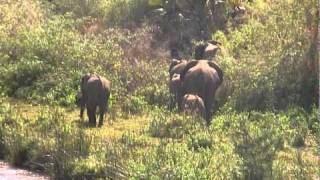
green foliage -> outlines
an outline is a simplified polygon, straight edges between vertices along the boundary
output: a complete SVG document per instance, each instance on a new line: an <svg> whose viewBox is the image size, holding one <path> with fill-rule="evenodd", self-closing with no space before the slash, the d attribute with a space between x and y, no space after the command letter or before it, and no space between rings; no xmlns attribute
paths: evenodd
<svg viewBox="0 0 320 180"><path fill-rule="evenodd" d="M148 4L151 6L158 6L162 5L162 0L148 0Z"/></svg>
<svg viewBox="0 0 320 180"><path fill-rule="evenodd" d="M319 174L318 163L313 161L319 154L320 135L319 110L316 106L318 99L318 67L316 46L317 22L315 0L279 0L271 1L257 0L251 3L235 0L223 1L221 16L226 19L222 22L218 22L219 17L212 17L215 23L223 23L222 29L213 33L211 38L222 43L216 59L224 72L225 78L216 95L216 107L222 107L214 115L211 127L205 127L203 119L166 109L170 100L167 84L168 78L168 67L166 45L169 38L183 40L183 51L187 51L191 41L202 42L197 33L211 32L208 28L217 29L214 24L207 23L211 18L213 1L198 1L189 7L191 1L169 1L163 4L164 8L161 18L148 13L149 5L160 5L158 1L136 0L85 0L65 1L16 0L0 3L0 97L11 97L31 101L35 104L43 103L40 111L35 111L31 105L13 105L0 98L0 157L5 159L16 165L42 170L57 179L263 179L295 179L312 178ZM75 118L71 109L66 110L55 105L72 106L76 93L79 89L79 79L85 73L95 73L106 77L111 81L110 116L114 122L98 129L85 127L84 123ZM244 6L247 10L240 21L225 16L229 10L238 5ZM192 13L197 12L201 15L170 14L176 5L183 11L188 10ZM145 118L145 124L141 124L141 118ZM132 129L141 126L138 131ZM184 54L192 55L191 51Z"/></svg>
<svg viewBox="0 0 320 180"><path fill-rule="evenodd" d="M275 114L269 113L264 114L254 112L244 113L236 114L228 113L228 115L222 116L211 126L212 130L227 134L235 147L235 151L243 158L244 164L244 174L247 179L269 177L271 176L272 163L277 153L278 152L283 149L285 140L289 129L289 118L285 116L276 116Z"/></svg>
<svg viewBox="0 0 320 180"><path fill-rule="evenodd" d="M254 3L247 4L248 13L252 13L252 17L247 22L225 34L219 31L213 34L213 38L223 43L218 61L222 66L226 76L226 83L227 85L224 96L228 97L230 100L227 104L239 110L268 110L285 108L292 104L297 104L308 108L318 101L316 90L318 82L316 81L318 72L316 60L317 53L308 51L313 47L314 41L311 37L315 37L316 32L307 30L316 27L315 15L314 2L310 1L303 3L296 1L278 1L272 4L261 1ZM306 13L305 9L310 9L310 13Z"/></svg>
<svg viewBox="0 0 320 180"><path fill-rule="evenodd" d="M133 148L136 147L142 147L147 145L147 140L142 136L140 136L136 133L134 133L126 131L122 134L120 141L122 143L126 146Z"/></svg>
<svg viewBox="0 0 320 180"><path fill-rule="evenodd" d="M134 132L130 131L124 131L117 141L101 136L101 130L85 128L67 120L67 112L60 108L44 108L33 118L23 117L20 109L12 106L7 103L3 103L0 108L0 146L5 150L0 153L7 159L14 163L30 167L36 164L43 164L35 168L41 168L56 178L85 178L89 179L104 178L120 178L129 177L133 179L150 178L160 179L181 178L221 179L232 178L268 178L299 177L308 176L315 173L315 168L308 159L295 153L296 150L290 147L295 135L304 133L309 114L300 108L294 107L285 112L279 114L254 112L246 113L237 113L231 110L223 114L216 116L211 126L207 128L200 122L204 121L191 116L179 116L162 109L155 109L151 117L147 131ZM160 144L151 140L149 136L162 138Z"/></svg>
<svg viewBox="0 0 320 180"><path fill-rule="evenodd" d="M125 106L123 107L125 112L128 112L130 114L135 114L140 113L146 110L146 103L143 96L130 96L125 103Z"/></svg>
<svg viewBox="0 0 320 180"><path fill-rule="evenodd" d="M201 148L211 148L215 145L214 144L212 141L210 134L207 132L199 132L197 133L196 133L189 135L187 144L189 149L197 150Z"/></svg>
<svg viewBox="0 0 320 180"><path fill-rule="evenodd" d="M75 160L73 169L72 173L72 177L75 179L93 179L102 178L104 175L103 169L105 168L105 165L101 158L99 161L99 159L100 157L89 156L89 157L83 159L79 159L81 158ZM60 177L63 178L65 178L65 176Z"/></svg>
<svg viewBox="0 0 320 180"><path fill-rule="evenodd" d="M316 168L308 168L309 160L303 159L302 157L302 153L298 150L293 150L293 152L280 152L278 155L277 159L274 161L273 166L273 178L276 179L311 179L313 178L309 175L315 173L316 175Z"/></svg>
<svg viewBox="0 0 320 180"><path fill-rule="evenodd" d="M239 178L241 175L239 171L239 165L241 165L241 160L236 156L232 156L232 147L222 143L219 150L212 152L208 150L202 150L198 153L190 151L185 144L175 143L163 143L158 146L150 150L145 157L142 157L142 162L130 162L131 175L132 179L202 179L223 179L227 177ZM221 165L223 161L228 161L228 163ZM218 174L213 172L219 172Z"/></svg>
<svg viewBox="0 0 320 180"><path fill-rule="evenodd" d="M153 112L152 118L148 128L148 132L152 135L151 136L162 138L181 138L188 134L192 132L196 129L200 129L203 125L204 119L199 119L196 115L195 117L189 116L183 116L175 114L166 110L160 109L161 108L156 108Z"/></svg>
<svg viewBox="0 0 320 180"><path fill-rule="evenodd" d="M129 21L134 21L139 22L145 15L147 7L147 0L112 0L114 1L106 0L77 0L71 1L60 0L52 2L54 6L54 10L60 13L66 13L71 12L76 18L87 17L93 17L99 19L101 21L110 25L124 25Z"/></svg>

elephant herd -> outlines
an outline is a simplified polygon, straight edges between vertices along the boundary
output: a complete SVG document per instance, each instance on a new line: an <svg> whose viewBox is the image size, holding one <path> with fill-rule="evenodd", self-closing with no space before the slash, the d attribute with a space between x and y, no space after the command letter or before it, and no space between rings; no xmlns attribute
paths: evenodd
<svg viewBox="0 0 320 180"><path fill-rule="evenodd" d="M206 46L197 46L195 52L195 60L183 60L177 56L177 53L171 52L173 58L169 68L169 91L174 96L173 104L174 106L178 105L178 111L190 111L197 114L206 120L207 125L210 124L212 116L212 109L216 90L221 84L223 80L223 73L219 66L213 60L205 60L212 51L215 55L217 49L213 48L209 42ZM96 114L97 106L99 109L99 126L102 126L105 112L107 111L110 94L110 82L105 78L97 75L87 74L81 78L80 89L76 97L76 104L81 108L80 113L80 117L83 118L83 114L86 107L89 120L89 124L92 126L96 126Z"/></svg>
<svg viewBox="0 0 320 180"><path fill-rule="evenodd" d="M170 66L169 71L170 76L169 87L170 92L175 96L174 104L178 104L179 111L184 111L189 110L194 111L204 118L209 126L212 116L212 110L214 99L215 93L217 89L221 84L223 80L223 72L219 66L213 61L203 59L207 56L206 48L200 47L196 50L195 55L196 59L191 61L173 59Z"/></svg>

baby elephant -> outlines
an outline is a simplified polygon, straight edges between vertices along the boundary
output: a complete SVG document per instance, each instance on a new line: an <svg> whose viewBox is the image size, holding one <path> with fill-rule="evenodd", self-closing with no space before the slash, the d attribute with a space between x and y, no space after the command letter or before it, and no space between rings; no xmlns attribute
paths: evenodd
<svg viewBox="0 0 320 180"><path fill-rule="evenodd" d="M81 78L81 82L80 86L82 91L78 93L76 97L76 104L81 107L80 113L80 117L83 118L83 113L85 108L87 108L87 113L89 120L89 124L93 126L96 126L96 110L98 106L99 108L99 126L102 126L103 124L104 115L107 110L108 106L108 102L110 94L110 83L108 80L101 76L86 74Z"/></svg>
<svg viewBox="0 0 320 180"><path fill-rule="evenodd" d="M205 119L205 108L204 103L201 97L200 97L196 95L190 94L185 94L182 100L182 110L184 111L188 111L192 113L196 113Z"/></svg>

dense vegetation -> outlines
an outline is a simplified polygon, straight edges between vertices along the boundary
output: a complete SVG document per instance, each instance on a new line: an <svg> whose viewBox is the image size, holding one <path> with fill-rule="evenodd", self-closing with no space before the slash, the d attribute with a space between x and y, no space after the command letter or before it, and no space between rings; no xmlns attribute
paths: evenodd
<svg viewBox="0 0 320 180"><path fill-rule="evenodd" d="M320 175L319 163L320 145L320 123L318 119L318 58L317 43L319 20L316 0L290 0L220 1L220 6L213 13L212 8L218 1L211 0L207 1L193 0L194 7L189 5L187 0L165 1L149 0L56 0L5 0L0 3L0 157L16 165L42 171L58 179L128 179L317 179ZM171 97L168 90L168 70L170 59L169 50L172 45L179 47L184 58L192 58L194 45L210 38L222 43L216 59L224 71L225 79L216 96L215 114L211 126L206 128L202 119L178 113L167 108ZM74 103L74 97L78 90L81 75L88 72L99 74L108 78L112 83L110 108L105 125L101 128L89 128L79 118ZM245 7L246 13L231 15L236 6Z"/></svg>

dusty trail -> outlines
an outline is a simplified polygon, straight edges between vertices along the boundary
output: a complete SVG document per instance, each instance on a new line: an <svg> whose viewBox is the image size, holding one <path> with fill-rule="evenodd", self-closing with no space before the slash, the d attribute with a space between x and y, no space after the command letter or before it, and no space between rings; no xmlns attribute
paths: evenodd
<svg viewBox="0 0 320 180"><path fill-rule="evenodd" d="M9 165L9 164L2 161L0 161L0 180L47 180L51 179L45 176L34 173L26 170L20 169L18 169Z"/></svg>

